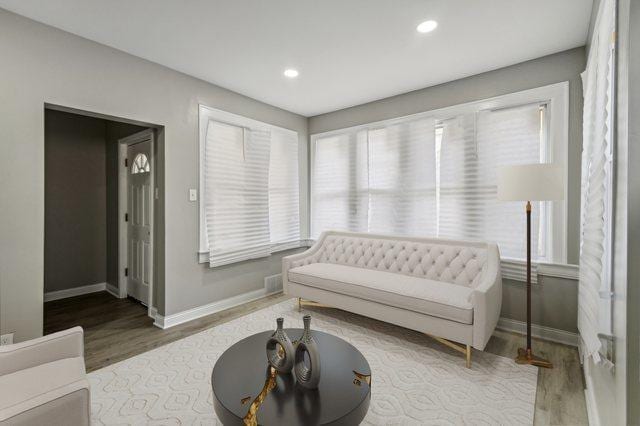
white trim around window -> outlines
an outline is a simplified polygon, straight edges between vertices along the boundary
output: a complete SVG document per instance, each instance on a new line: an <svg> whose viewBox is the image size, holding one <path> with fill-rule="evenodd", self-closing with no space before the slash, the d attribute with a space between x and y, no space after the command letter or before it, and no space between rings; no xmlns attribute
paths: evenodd
<svg viewBox="0 0 640 426"><path fill-rule="evenodd" d="M200 104L199 109L199 201L199 238L197 255L198 257L198 263L209 263L210 261L208 240L205 219L205 176L204 172L205 168L205 152L207 136L207 131L210 120L255 131L269 132L271 135L278 134L293 137L298 141L298 153L301 149L299 136L296 131L280 127L221 110L213 108ZM290 241L272 244L269 249L271 253L305 246L307 240ZM304 169L300 167L300 162L298 157L298 173L302 172ZM307 219L300 217L300 225ZM302 180L298 174L298 181ZM301 207L299 211L303 211Z"/></svg>

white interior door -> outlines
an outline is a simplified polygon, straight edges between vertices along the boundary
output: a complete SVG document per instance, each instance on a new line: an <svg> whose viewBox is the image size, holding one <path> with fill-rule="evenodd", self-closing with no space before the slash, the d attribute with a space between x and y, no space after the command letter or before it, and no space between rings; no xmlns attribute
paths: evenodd
<svg viewBox="0 0 640 426"><path fill-rule="evenodd" d="M127 147L127 159L129 166L127 170L127 262L128 266L127 283L127 294L132 297L147 305L149 300L149 289L152 271L151 231L152 203L151 152L151 138L134 144Z"/></svg>

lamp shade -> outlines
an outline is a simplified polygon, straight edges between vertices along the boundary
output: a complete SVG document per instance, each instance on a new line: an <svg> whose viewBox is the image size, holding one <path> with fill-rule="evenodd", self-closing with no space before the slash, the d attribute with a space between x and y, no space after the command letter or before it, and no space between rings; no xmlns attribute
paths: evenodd
<svg viewBox="0 0 640 426"><path fill-rule="evenodd" d="M541 201L564 200L564 183L563 168L554 164L546 163L544 164L535 164L511 166L504 166L498 170L498 187L497 196L500 201Z"/></svg>

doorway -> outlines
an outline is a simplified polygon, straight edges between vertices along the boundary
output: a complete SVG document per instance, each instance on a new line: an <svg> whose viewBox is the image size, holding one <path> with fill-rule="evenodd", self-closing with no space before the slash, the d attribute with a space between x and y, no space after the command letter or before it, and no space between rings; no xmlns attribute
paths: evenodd
<svg viewBox="0 0 640 426"><path fill-rule="evenodd" d="M152 327L156 315L157 279L163 275L156 273L157 247L155 235L161 223L153 218L162 212L163 205L154 205L163 191L158 186L158 167L163 170L162 163L158 161L158 144L163 144L164 127L70 108L45 104L45 211L44 334L77 325L90 329L103 326L108 321L118 321L122 327Z"/></svg>

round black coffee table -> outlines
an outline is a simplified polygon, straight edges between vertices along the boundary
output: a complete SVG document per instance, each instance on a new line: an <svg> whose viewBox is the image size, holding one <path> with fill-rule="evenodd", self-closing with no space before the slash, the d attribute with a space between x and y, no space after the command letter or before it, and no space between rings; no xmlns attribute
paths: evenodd
<svg viewBox="0 0 640 426"><path fill-rule="evenodd" d="M261 425L358 425L366 415L370 403L371 373L368 362L356 348L342 339L320 331L311 331L319 347L321 366L321 379L317 390L306 390L297 385L294 374L278 374L274 376L275 385L266 395L257 409L257 422ZM252 405L268 382L271 372L266 356L265 345L273 331L266 331L246 338L233 345L220 356L214 367L212 375L213 402L217 416L226 425L242 425ZM296 340L302 335L303 329L284 329L291 340Z"/></svg>

